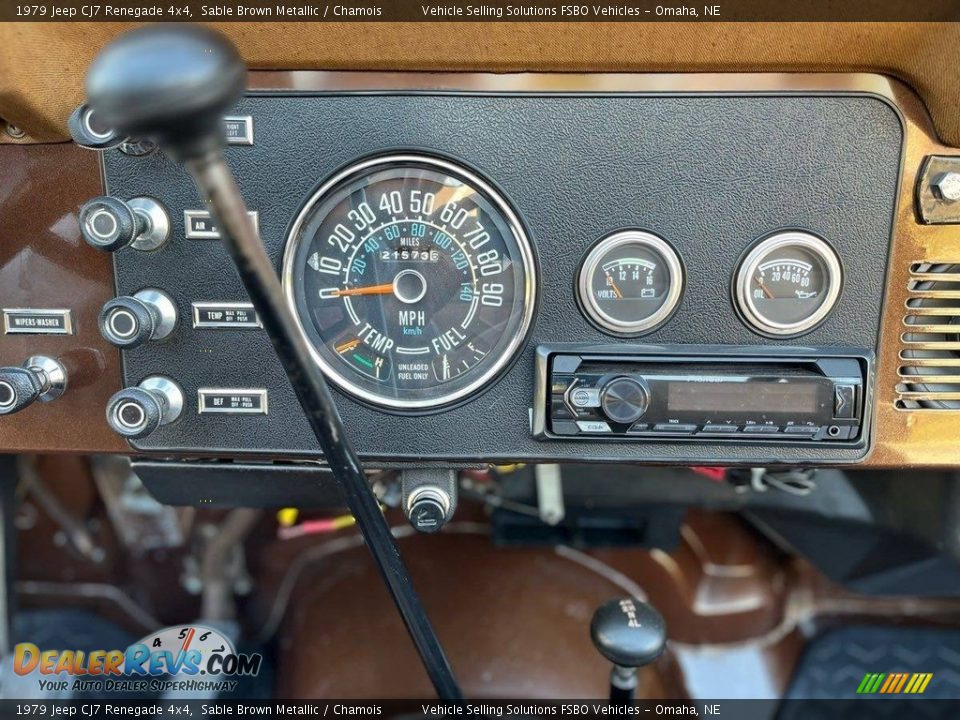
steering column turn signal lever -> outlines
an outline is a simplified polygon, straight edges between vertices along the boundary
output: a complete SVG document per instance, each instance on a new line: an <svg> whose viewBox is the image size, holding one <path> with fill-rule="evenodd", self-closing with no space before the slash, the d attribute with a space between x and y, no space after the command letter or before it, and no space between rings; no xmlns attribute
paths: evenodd
<svg viewBox="0 0 960 720"><path fill-rule="evenodd" d="M590 626L591 638L598 651L613 664L610 681L610 702L618 704L634 702L637 684L637 668L650 664L662 654L666 645L666 627L662 616L650 604L634 598L610 600L595 612Z"/></svg>
<svg viewBox="0 0 960 720"><path fill-rule="evenodd" d="M62 362L49 357L40 355L30 357L19 367L0 367L0 415L9 415L23 410L38 400L45 403L55 400L65 392L67 385L67 374Z"/></svg>
<svg viewBox="0 0 960 720"><path fill-rule="evenodd" d="M222 117L239 99L245 87L246 69L235 48L223 35L200 25L152 25L131 30L107 46L93 61L86 78L88 108L77 111L80 130L102 130L104 147L121 136L156 141L167 156L184 164L219 226L221 237L295 392L331 470L338 483L441 699L460 700L461 694L444 653L413 586L389 528L346 433L330 391L284 299L276 268L267 254L222 152L226 142Z"/></svg>

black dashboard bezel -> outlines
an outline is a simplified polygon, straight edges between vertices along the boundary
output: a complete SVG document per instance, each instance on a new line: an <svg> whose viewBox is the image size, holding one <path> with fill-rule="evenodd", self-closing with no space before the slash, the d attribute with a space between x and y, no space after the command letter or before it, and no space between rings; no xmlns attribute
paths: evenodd
<svg viewBox="0 0 960 720"><path fill-rule="evenodd" d="M792 450L771 458L710 444L699 446L695 454L669 443L650 443L646 453L618 452L619 447L586 452L568 447L558 452L556 445L549 447L520 442L520 423L509 433L510 442L498 442L488 428L478 427L485 449L470 436L468 445L445 452L425 451L421 448L406 448L388 453L383 446L359 448L364 459L379 464L404 463L418 461L468 463L472 462L522 460L541 462L579 460L602 462L698 463L708 461L726 464L752 464L761 460L787 465L824 463L833 464L856 462L864 458L866 451L851 451L832 448L824 451L814 448L799 454ZM720 92L582 92L453 91L442 89L413 89L409 90L345 91L254 91L248 94L245 104L256 98L341 100L348 99L404 99L414 104L435 99L516 99L531 100L584 99L589 100L762 99L766 102L824 99L849 99L879 101L897 118L896 152L889 155L889 196L884 202L886 229L873 244L873 253L879 240L889 246L901 170L904 130L901 114L892 100L874 92L807 90L802 91ZM225 435L216 436L212 427L207 438L221 441L205 443L189 441L182 431L166 439L158 437L136 442L137 450L187 456L191 455L296 457L315 456L309 445L301 443L262 445L232 444ZM449 415L466 407L476 408L480 414L504 406L504 393L510 393L508 378L524 366L524 357L532 358L532 344L557 341L557 336L537 336L535 321L526 350L518 357L510 371L480 397L423 419L447 421ZM490 169L493 165L470 158L466 164L476 168L500 187L516 206L513 189L505 185ZM124 357L127 382L135 382L143 366L142 357L131 365L131 357ZM803 339L815 345L834 346L842 343L843 331L825 338L813 336ZM886 272L886 253L882 253L872 285L882 287ZM403 142L369 148L366 154L379 153L393 147L423 147L424 143ZM523 208L517 207L541 256L542 249L536 226L531 228ZM875 347L879 332L879 310L868 331L870 346ZM354 411L354 402L346 397L342 406L349 419L359 420L362 414ZM674 319L655 331L649 339L654 343L663 341L660 335L678 321L675 314ZM303 435L284 418L285 436L295 438ZM463 159L464 154L447 152L430 142L428 150ZM396 431L395 425L373 422L386 435ZM548 302L543 289L540 294L540 315ZM523 422L522 433L529 436L528 422ZM878 290L874 302L882 301L883 290ZM355 155L343 159L340 165L348 163ZM610 76L622 82L626 76ZM766 231L783 223L766 226ZM643 223L630 223L636 226L651 226ZM797 345L791 337L786 344ZM752 343L757 341L756 335L751 333ZM405 437L403 431L394 437ZM498 79L491 75L491 84ZM569 287L569 277L563 283Z"/></svg>

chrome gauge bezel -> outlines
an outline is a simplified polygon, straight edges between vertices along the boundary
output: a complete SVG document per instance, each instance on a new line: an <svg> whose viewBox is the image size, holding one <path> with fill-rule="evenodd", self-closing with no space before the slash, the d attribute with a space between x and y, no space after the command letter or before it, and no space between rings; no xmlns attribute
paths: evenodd
<svg viewBox="0 0 960 720"><path fill-rule="evenodd" d="M843 282L843 271L839 255L833 246L823 238L805 231L792 230L774 233L757 241L741 260L734 275L733 292L734 305L740 316L751 329L762 335L770 337L794 337L808 333L821 324L832 312L841 293ZM826 270L827 293L823 302L814 313L800 321L792 323L781 323L767 318L758 310L750 293L751 280L759 265L770 254L786 247L800 247L817 256Z"/></svg>
<svg viewBox="0 0 960 720"><path fill-rule="evenodd" d="M658 235L642 230L620 230L604 237L595 243L581 262L577 282L577 299L588 320L603 332L617 336L634 337L650 332L664 324L673 314L678 306L684 290L684 274L683 265L679 255L672 245ZM669 277L669 289L664 303L652 314L632 322L624 321L609 315L597 303L591 290L593 276L605 256L611 251L628 244L640 245L655 251L663 260L667 268Z"/></svg>
<svg viewBox="0 0 960 720"><path fill-rule="evenodd" d="M343 392L377 409L406 413L428 413L447 409L484 390L514 362L527 340L537 305L538 265L534 248L519 217L499 190L463 165L436 156L416 153L397 153L367 158L351 164L334 174L309 196L296 217L286 238L282 266L282 285L286 301L296 321L297 329L307 344L314 361L328 379ZM297 308L294 285L295 262L301 243L311 239L300 236L302 228L314 209L333 190L360 177L385 169L405 165L424 166L460 179L485 195L502 215L518 247L525 272L524 300L520 326L497 358L468 384L452 392L430 398L418 399L394 398L369 391L353 382L329 363L318 350L304 327Z"/></svg>

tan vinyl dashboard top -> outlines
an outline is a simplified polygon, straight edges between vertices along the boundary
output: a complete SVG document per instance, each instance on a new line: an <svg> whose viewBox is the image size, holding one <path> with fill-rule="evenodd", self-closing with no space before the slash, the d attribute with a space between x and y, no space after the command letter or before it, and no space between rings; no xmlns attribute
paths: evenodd
<svg viewBox="0 0 960 720"><path fill-rule="evenodd" d="M960 39L960 23L562 23L308 23L233 23L214 24L235 41L251 68L268 69L541 72L768 72L801 71L834 72L868 71L884 73L904 81L918 92L931 114L940 139L947 145L960 146L960 89L957 56ZM95 54L109 39L134 24L114 23L0 23L0 118L24 129L28 136L18 141L0 133L0 143L67 140L66 118L81 100L84 71Z"/></svg>

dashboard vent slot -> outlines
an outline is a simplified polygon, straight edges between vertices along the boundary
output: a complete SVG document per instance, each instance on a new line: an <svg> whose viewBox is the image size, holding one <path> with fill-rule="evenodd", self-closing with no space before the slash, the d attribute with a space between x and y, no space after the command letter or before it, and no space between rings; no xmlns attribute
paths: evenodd
<svg viewBox="0 0 960 720"><path fill-rule="evenodd" d="M940 263L913 263L910 269L909 292L901 337L902 343L898 375L896 407L905 410L960 410L960 265Z"/></svg>

